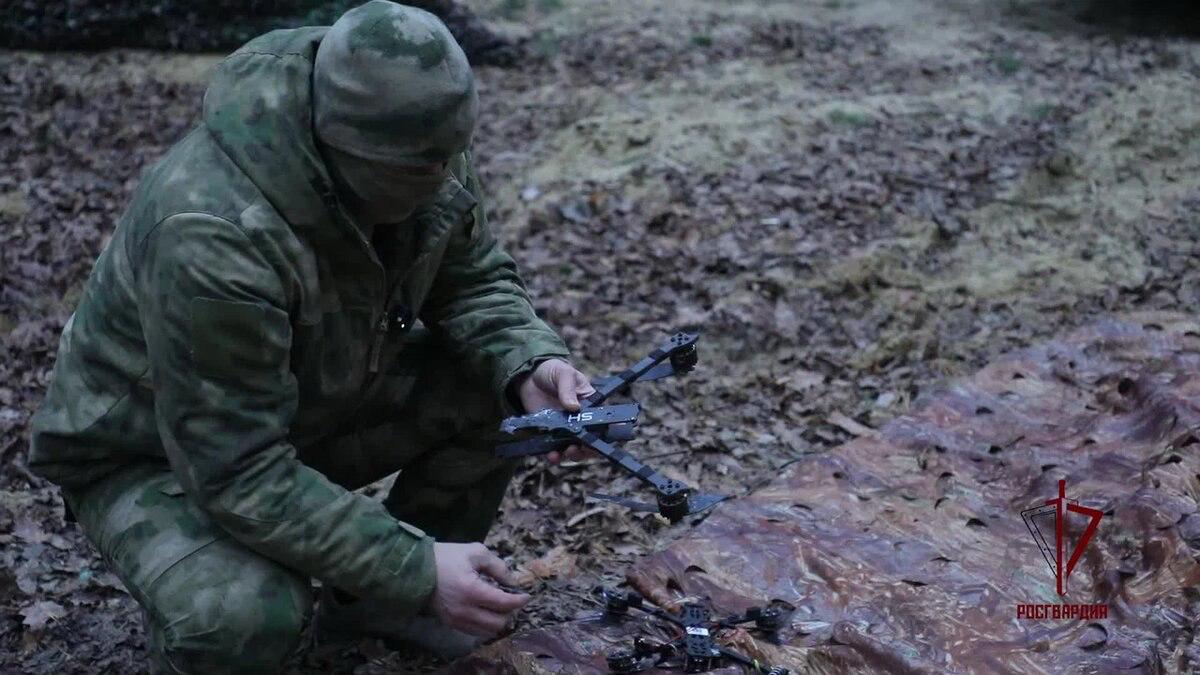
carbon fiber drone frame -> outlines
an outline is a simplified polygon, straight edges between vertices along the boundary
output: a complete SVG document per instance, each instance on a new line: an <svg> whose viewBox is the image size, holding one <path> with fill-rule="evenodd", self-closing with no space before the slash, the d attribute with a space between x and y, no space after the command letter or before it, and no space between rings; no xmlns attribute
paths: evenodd
<svg viewBox="0 0 1200 675"><path fill-rule="evenodd" d="M678 616L647 604L643 597L634 591L620 593L599 587L596 591L605 604L604 619L611 621L622 621L633 608L651 617L667 621L682 630L682 635L671 641L656 643L641 637L634 638L633 649L621 648L610 652L605 656L610 672L625 675L663 667L672 662L686 673L702 673L722 667L727 662L734 662L760 675L789 675L789 670L780 666L770 666L716 643L717 631L753 621L753 630L762 631L768 639L778 640L779 631L787 626L795 609L790 603L776 600L763 607L751 607L742 615L714 621L708 606L693 603L685 604Z"/></svg>
<svg viewBox="0 0 1200 675"><path fill-rule="evenodd" d="M627 393L633 383L651 381L688 372L694 368L698 359L696 349L699 334L679 332L672 336L627 370L592 382L595 392L581 400L581 409L574 413L558 410L547 410L508 418L501 423L500 431L508 436L526 435L522 439L500 445L496 449L497 456L510 458L543 454L575 444L588 446L620 468L653 488L656 496L656 505L598 493L588 495L593 498L618 504L634 510L656 512L674 523L687 516L707 510L725 498L721 495L699 494L682 482L668 478L613 444L632 438L641 406L635 403L601 406L607 398L618 393Z"/></svg>

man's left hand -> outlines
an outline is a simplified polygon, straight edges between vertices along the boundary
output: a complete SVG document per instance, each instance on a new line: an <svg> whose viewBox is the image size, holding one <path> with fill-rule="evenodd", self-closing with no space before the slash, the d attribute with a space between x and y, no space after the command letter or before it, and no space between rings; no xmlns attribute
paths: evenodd
<svg viewBox="0 0 1200 675"><path fill-rule="evenodd" d="M565 410L576 413L580 408L580 398L595 392L587 377L568 363L559 359L550 359L538 365L535 370L521 378L516 384L517 395L527 414L549 408ZM561 453L557 451L549 453L548 458L551 463L558 463L564 456L568 459L577 460L584 458L585 453L581 446L573 445Z"/></svg>

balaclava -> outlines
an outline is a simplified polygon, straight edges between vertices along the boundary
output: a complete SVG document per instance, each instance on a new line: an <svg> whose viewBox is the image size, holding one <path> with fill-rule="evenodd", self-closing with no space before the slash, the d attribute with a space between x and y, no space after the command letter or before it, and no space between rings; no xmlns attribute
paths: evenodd
<svg viewBox="0 0 1200 675"><path fill-rule="evenodd" d="M317 50L313 79L314 133L336 182L357 216L369 225L399 222L433 198L445 177L444 163L469 146L477 115L478 105L471 68L462 50L439 18L423 10L383 0L373 0L344 14L326 33Z"/></svg>

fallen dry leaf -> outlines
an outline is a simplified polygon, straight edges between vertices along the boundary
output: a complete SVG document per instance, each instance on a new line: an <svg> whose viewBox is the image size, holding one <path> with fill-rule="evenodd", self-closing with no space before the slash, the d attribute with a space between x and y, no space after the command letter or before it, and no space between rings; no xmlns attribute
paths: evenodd
<svg viewBox="0 0 1200 675"><path fill-rule="evenodd" d="M782 385L795 392L800 393L824 383L825 377L822 373L815 372L801 368L792 369L788 374L777 379L776 383Z"/></svg>
<svg viewBox="0 0 1200 675"><path fill-rule="evenodd" d="M56 620L64 616L66 612L65 608L56 602L43 600L36 602L21 611L23 618L23 625L33 631L41 630L49 621Z"/></svg>
<svg viewBox="0 0 1200 675"><path fill-rule="evenodd" d="M37 544L46 541L49 535L45 531L40 525L27 518L21 518L17 522L13 530L13 534L18 537L31 544Z"/></svg>
<svg viewBox="0 0 1200 675"><path fill-rule="evenodd" d="M521 587L528 587L540 580L552 578L564 579L574 575L576 571L576 556L568 551L565 546L556 546L541 557L530 561L521 566L514 575L517 585Z"/></svg>

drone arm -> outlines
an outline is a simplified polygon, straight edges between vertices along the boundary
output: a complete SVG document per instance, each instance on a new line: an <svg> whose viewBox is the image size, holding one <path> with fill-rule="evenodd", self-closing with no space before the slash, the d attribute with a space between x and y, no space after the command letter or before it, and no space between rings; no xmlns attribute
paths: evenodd
<svg viewBox="0 0 1200 675"><path fill-rule="evenodd" d="M611 375L591 381L592 387L598 392L604 392L603 396L598 397L597 401L601 400L631 383L618 375ZM683 372L675 367L670 361L658 363L637 378L632 382L647 382L662 379Z"/></svg>
<svg viewBox="0 0 1200 675"><path fill-rule="evenodd" d="M592 432L582 429L573 433L574 437L584 444L592 448L610 461L635 477L660 491L672 489L675 482L663 476L628 453L602 439Z"/></svg>
<svg viewBox="0 0 1200 675"><path fill-rule="evenodd" d="M584 399L585 406L596 406L614 393L635 382L659 379L683 371L689 370L695 363L695 345L699 335L680 332L673 336L627 370L612 376L600 379L592 383L596 391ZM669 358L673 360L665 364L661 362ZM678 366L673 362L679 360Z"/></svg>

